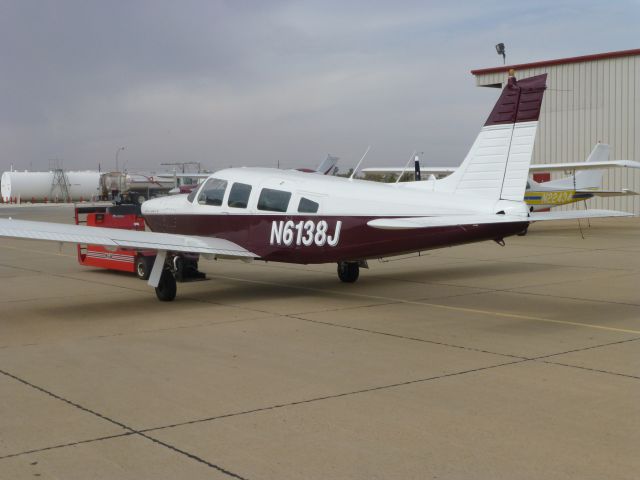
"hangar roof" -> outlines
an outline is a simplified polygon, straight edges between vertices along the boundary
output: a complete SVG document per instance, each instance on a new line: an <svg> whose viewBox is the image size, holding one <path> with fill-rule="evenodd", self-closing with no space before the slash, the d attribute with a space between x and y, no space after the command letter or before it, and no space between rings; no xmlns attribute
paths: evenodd
<svg viewBox="0 0 640 480"><path fill-rule="evenodd" d="M494 73L507 72L511 69L518 70L534 68L557 65L584 62L612 58L637 55L640 55L640 49L631 49L629 50L617 51L604 53L565 58L528 63L511 65L506 65L482 69L471 70L471 73L476 76L481 75Z"/></svg>

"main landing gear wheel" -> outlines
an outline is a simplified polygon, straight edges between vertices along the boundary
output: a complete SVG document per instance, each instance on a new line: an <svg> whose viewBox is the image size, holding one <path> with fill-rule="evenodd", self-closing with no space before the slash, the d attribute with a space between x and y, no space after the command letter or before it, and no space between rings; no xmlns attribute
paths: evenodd
<svg viewBox="0 0 640 480"><path fill-rule="evenodd" d="M337 271L339 279L343 282L348 283L352 283L356 281L359 277L359 264L355 262L338 262Z"/></svg>
<svg viewBox="0 0 640 480"><path fill-rule="evenodd" d="M159 283L155 290L157 297L160 301L172 301L175 299L177 291L176 281L171 271L167 269L164 269L161 275Z"/></svg>
<svg viewBox="0 0 640 480"><path fill-rule="evenodd" d="M153 261L154 257L145 256L140 254L136 259L135 266L135 272L138 278L142 280L148 280L151 270L153 266Z"/></svg>

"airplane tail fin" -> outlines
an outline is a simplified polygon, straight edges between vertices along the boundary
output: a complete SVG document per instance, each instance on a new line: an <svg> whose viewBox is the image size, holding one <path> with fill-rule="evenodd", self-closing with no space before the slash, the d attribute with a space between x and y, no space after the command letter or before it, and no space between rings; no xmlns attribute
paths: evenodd
<svg viewBox="0 0 640 480"><path fill-rule="evenodd" d="M434 191L469 194L497 200L523 201L544 91L546 87L546 74L520 79L511 76L501 95L462 164L452 175L435 182Z"/></svg>
<svg viewBox="0 0 640 480"><path fill-rule="evenodd" d="M336 167L339 157L328 154L327 153L327 157L316 167L316 172L326 175L331 175Z"/></svg>
<svg viewBox="0 0 640 480"><path fill-rule="evenodd" d="M602 178L605 170L582 170L575 173L575 190L602 188ZM609 155L610 149L608 144L597 143L586 161L587 162L604 162L609 160Z"/></svg>

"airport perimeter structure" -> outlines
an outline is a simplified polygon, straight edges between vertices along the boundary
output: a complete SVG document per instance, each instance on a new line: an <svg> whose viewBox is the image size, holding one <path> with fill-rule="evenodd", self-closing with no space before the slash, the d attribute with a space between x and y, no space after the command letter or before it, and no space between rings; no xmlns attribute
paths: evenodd
<svg viewBox="0 0 640 480"><path fill-rule="evenodd" d="M532 163L557 163L581 161L585 160L597 142L609 143L611 150L611 159L640 160L640 56L640 49L629 50L472 70L478 86L502 88L511 69L515 70L515 75L519 78L548 73L548 88L543 101L537 140L534 149ZM604 175L603 190L618 190L625 188L640 192L640 171L633 169L612 169ZM593 198L588 207L622 210L640 214L640 196ZM575 205L560 208L573 209ZM564 175L561 171L558 176Z"/></svg>

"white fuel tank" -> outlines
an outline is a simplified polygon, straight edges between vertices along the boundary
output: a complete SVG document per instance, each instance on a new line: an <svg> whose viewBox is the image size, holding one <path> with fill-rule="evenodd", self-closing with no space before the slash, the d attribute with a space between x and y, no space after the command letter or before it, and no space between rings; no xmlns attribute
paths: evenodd
<svg viewBox="0 0 640 480"><path fill-rule="evenodd" d="M8 171L3 173L0 179L0 191L3 201L7 202L13 199L18 199L22 202L31 201L42 202L45 198L50 201L60 200L64 201L64 196L59 186L53 186L54 172L28 172ZM69 171L65 172L70 200L74 201L83 200L90 200L96 198L100 195L100 172L94 171Z"/></svg>

